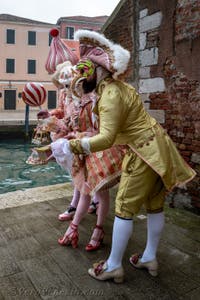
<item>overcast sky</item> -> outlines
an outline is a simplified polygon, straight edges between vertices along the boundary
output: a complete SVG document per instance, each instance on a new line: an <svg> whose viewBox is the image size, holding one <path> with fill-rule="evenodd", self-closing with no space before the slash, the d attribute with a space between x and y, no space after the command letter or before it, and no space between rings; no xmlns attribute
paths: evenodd
<svg viewBox="0 0 200 300"><path fill-rule="evenodd" d="M41 21L55 24L60 17L73 16L78 15L87 16L91 16L111 15L117 4L121 1L117 0L0 0L0 14L10 14L22 17Z"/></svg>

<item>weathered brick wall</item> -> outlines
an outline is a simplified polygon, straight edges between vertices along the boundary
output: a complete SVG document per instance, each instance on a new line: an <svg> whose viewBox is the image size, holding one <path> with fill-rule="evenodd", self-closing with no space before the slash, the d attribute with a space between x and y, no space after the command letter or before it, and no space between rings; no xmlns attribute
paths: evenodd
<svg viewBox="0 0 200 300"><path fill-rule="evenodd" d="M184 200L188 197L188 201L194 206L200 208L200 85L200 69L197 64L200 58L198 49L200 45L200 10L199 1L184 0L180 0L176 3L171 3L171 8L167 2L163 5L162 1L158 1L160 4L159 11L162 15L162 21L157 31L152 34L152 30L147 31L147 37L146 48L152 47L152 36L153 38L153 47L158 46L158 59L157 64L151 66L150 75L151 80L159 75L164 79L164 87L162 91L153 93L149 90L148 98L150 101L149 109L164 111L164 121L162 125L166 128L170 136L176 144L178 149L186 161L196 170L197 174L196 178L187 185L187 190L177 191L176 192L180 201L180 193ZM145 0L145 5L151 4L149 7L150 11L153 9L151 1ZM172 21L168 26L166 22L168 20Z"/></svg>
<svg viewBox="0 0 200 300"><path fill-rule="evenodd" d="M188 184L185 192L189 197L193 206L200 209L200 69L198 65L200 57L199 51L200 41L200 1L187 0L179 0L173 14L174 18L174 26L171 56L163 57L165 60L162 70L166 90L161 93L154 93L149 95L150 103L150 109L157 109L164 110L165 116L165 121L163 125L168 131L180 152L184 158L196 171L197 175L193 181ZM162 33L162 26L160 29L160 36ZM178 193L178 199L180 199L180 193Z"/></svg>
<svg viewBox="0 0 200 300"><path fill-rule="evenodd" d="M176 190L174 197L184 201L188 205L192 205L200 209L200 70L199 66L200 56L200 0L173 0L169 1L157 0L140 0L128 1L121 1L122 5L104 31L105 35L115 41L120 43L131 51L132 56L132 60L129 67L129 76L128 80L137 85L145 105L149 111L166 129L184 158L196 171L197 175L193 181L188 184L186 190Z"/></svg>
<svg viewBox="0 0 200 300"><path fill-rule="evenodd" d="M200 209L200 85L198 81L188 79L186 75L178 71L177 70L173 58L168 58L164 66L164 71L163 71L166 84L166 91L161 93L155 93L150 95L151 103L150 107L153 109L165 109L165 122L164 126L173 140L176 144L178 149L184 158L196 171L197 175L192 182L187 185L187 190L181 191L190 194L191 204Z"/></svg>
<svg viewBox="0 0 200 300"><path fill-rule="evenodd" d="M174 14L174 37L173 35L174 51L173 56L175 56L175 62L178 70L184 73L188 78L198 80L200 83L200 70L199 66L200 48L200 0L178 0L176 8Z"/></svg>
<svg viewBox="0 0 200 300"><path fill-rule="evenodd" d="M176 42L181 41L184 39L194 39L199 37L200 35L200 20L199 16L200 10L200 1L198 0L178 0L177 6L176 9L176 19L175 28L176 34L175 38Z"/></svg>

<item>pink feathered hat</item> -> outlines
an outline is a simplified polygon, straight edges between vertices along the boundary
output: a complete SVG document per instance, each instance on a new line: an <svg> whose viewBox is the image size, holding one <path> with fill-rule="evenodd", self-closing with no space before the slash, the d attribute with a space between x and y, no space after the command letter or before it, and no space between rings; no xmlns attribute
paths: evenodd
<svg viewBox="0 0 200 300"><path fill-rule="evenodd" d="M56 66L66 61L72 62L70 63L73 65L75 65L78 61L79 59L77 55L63 42L62 41L59 36L59 32L57 28L53 28L52 30L51 28L50 34L52 37L52 39L48 56L45 64L45 68L49 74L53 74L56 70Z"/></svg>
<svg viewBox="0 0 200 300"><path fill-rule="evenodd" d="M94 31L84 30L79 30L75 32L75 40L79 40L80 46L80 53L81 59L85 58L89 59L94 63L103 67L112 73L113 78L117 78L121 74L123 74L127 69L130 57L130 52L117 44L115 44L106 38L104 35Z"/></svg>

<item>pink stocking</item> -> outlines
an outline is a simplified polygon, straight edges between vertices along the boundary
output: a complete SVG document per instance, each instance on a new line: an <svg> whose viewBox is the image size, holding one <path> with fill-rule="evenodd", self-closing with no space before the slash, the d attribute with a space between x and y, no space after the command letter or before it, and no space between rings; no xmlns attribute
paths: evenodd
<svg viewBox="0 0 200 300"><path fill-rule="evenodd" d="M109 210L109 190L102 190L104 191L100 191L96 192L95 196L99 203L98 210L97 220L97 224L98 226L102 226L104 222L106 217L107 217Z"/></svg>
<svg viewBox="0 0 200 300"><path fill-rule="evenodd" d="M89 195L81 195L78 204L73 220L73 224L75 225L79 225L79 224L84 216L87 214L87 210L88 210L90 204L91 198Z"/></svg>
<svg viewBox="0 0 200 300"><path fill-rule="evenodd" d="M78 226L82 219L86 214L90 204L91 198L89 195L80 195L80 199L78 203L74 217L72 223L74 224L72 225ZM69 235L74 231L73 226L69 225L69 226L66 231L64 235L64 237Z"/></svg>
<svg viewBox="0 0 200 300"><path fill-rule="evenodd" d="M87 251L92 251L97 250L100 246L103 240L104 235L103 224L105 219L108 214L109 210L109 190L103 190L105 191L100 191L96 192L95 196L99 203L98 210L97 218L97 222L92 234L90 241L87 245L86 248Z"/></svg>
<svg viewBox="0 0 200 300"><path fill-rule="evenodd" d="M76 189L78 188L74 188L74 191L72 200L70 204L70 206L72 206L76 208L78 205L78 204L80 197L80 192Z"/></svg>

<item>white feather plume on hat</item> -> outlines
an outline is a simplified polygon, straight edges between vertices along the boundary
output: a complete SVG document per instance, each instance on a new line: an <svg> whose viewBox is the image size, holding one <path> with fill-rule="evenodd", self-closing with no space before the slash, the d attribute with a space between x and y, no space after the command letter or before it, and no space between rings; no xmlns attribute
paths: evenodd
<svg viewBox="0 0 200 300"><path fill-rule="evenodd" d="M77 30L74 35L75 40L79 40L80 44L80 54L81 58L86 58L90 59L95 63L102 66L112 73L112 75L115 79L119 75L124 73L127 69L130 57L130 52L119 45L114 43L106 38L104 35L94 31L84 30Z"/></svg>

